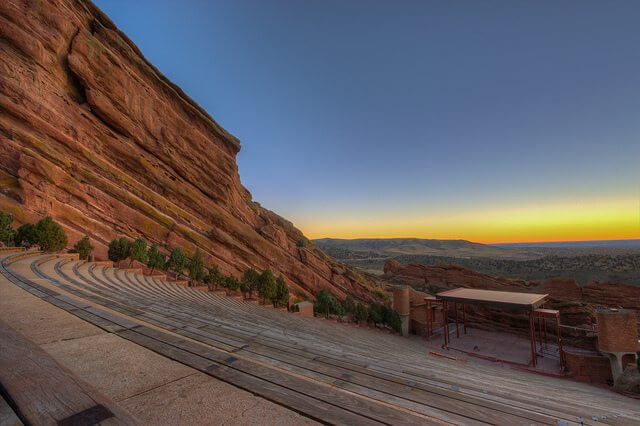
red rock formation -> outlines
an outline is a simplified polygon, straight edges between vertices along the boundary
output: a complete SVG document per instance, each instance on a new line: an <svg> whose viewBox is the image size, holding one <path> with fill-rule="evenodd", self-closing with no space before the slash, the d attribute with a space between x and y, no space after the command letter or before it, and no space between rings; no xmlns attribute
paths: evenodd
<svg viewBox="0 0 640 426"><path fill-rule="evenodd" d="M268 267L283 275L294 292L307 297L321 289L328 289L340 297L348 293L371 301L370 281L348 267L336 263L314 248L298 248L295 243L304 236L291 223L253 202L249 193L241 184L236 163L240 142L223 129L200 107L149 63L131 41L100 11L88 0L45 0L39 1L0 1L0 209L12 211L18 222L32 221L50 214L70 232L70 243L87 233L94 241L98 257L104 258L108 241L117 236L143 237L166 248L180 245L190 250L199 247L206 253L207 262L218 264L224 272L239 275L250 265L261 269Z"/></svg>
<svg viewBox="0 0 640 426"><path fill-rule="evenodd" d="M427 266L414 264L404 265L394 260L388 260L384 266L385 275L404 282L415 287L434 286L443 290L460 287L523 292L548 293L550 297L549 307L560 310L563 325L590 329L596 323L595 314L596 307L601 306L632 309L636 311L640 323L640 287L624 284L602 283L592 283L581 287L574 279L553 279L537 282L494 277L454 265ZM520 333L526 333L529 324L522 315L484 308L469 306L470 319L482 327L493 329L504 329ZM573 337L572 343L580 346L592 348L595 344L594 334L577 330L563 329L567 337Z"/></svg>

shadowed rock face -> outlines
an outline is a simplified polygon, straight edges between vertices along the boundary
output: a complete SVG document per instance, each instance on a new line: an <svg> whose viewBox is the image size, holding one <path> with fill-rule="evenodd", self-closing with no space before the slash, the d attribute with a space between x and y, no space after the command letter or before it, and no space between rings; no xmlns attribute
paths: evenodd
<svg viewBox="0 0 640 426"><path fill-rule="evenodd" d="M87 233L95 243L97 256L105 258L107 243L116 236L143 237L166 248L182 246L189 250L199 247L206 253L207 263L218 264L223 272L239 275L250 265L259 269L270 267L283 275L294 292L307 298L321 289L328 289L341 298L347 293L372 301L371 282L353 270L332 260L317 249L297 247L296 242L304 235L289 222L251 200L251 194L241 185L236 162L240 142L223 129L179 88L170 82L144 58L135 45L101 12L87 0L43 0L31 1L0 2L0 209L12 211L18 222L32 221L50 214L68 230L71 243Z"/></svg>
<svg viewBox="0 0 640 426"><path fill-rule="evenodd" d="M416 287L431 286L444 290L461 287L503 291L525 292L549 294L550 298L549 308L560 310L562 324L575 327L588 328L596 323L595 313L598 306L633 309L640 324L640 287L626 284L606 283L592 283L582 286L572 279L551 279L541 282L518 280L487 275L454 265L430 266L411 264L406 265L394 260L388 260L383 267L386 275ZM523 315L475 306L469 306L467 311L472 313L471 320L481 327L489 329L504 330L525 334L528 329L528 322ZM563 334L573 345L591 348L595 348L595 340L590 333L583 333L578 330L563 329Z"/></svg>

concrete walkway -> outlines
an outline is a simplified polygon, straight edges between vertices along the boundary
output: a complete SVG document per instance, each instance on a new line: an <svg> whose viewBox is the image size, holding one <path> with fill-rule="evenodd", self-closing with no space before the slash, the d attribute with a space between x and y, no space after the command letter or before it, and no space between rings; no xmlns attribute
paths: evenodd
<svg viewBox="0 0 640 426"><path fill-rule="evenodd" d="M114 400L143 424L163 425L198 424L238 425L243 424L280 425L313 424L313 421L292 411L150 351L144 348L98 328L36 297L7 281L5 277L0 274L0 319L40 346L58 362L101 392ZM20 261L11 266L15 271L43 285L47 285L46 280L39 279L30 269L30 261Z"/></svg>

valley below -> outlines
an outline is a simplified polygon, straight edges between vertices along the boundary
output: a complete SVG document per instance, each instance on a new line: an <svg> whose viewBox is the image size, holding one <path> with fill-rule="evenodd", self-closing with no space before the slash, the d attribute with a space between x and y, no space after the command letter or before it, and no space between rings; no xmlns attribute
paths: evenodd
<svg viewBox="0 0 640 426"><path fill-rule="evenodd" d="M582 286L594 282L607 282L640 285L640 244L617 244L613 241L608 245L595 244L591 245L533 246L497 246L474 243L466 241L403 239L376 240L372 239L348 240L323 239L314 241L315 245L337 260L372 274L383 276L385 262L392 260L405 264L414 264L428 266L456 265L476 272L493 276L532 281L541 281L555 278L572 279Z"/></svg>

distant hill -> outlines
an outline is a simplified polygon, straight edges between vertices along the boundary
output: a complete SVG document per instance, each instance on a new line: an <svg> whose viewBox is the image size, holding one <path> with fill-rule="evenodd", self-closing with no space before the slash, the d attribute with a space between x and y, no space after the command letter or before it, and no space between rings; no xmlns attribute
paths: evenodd
<svg viewBox="0 0 640 426"><path fill-rule="evenodd" d="M374 257L390 257L402 255L422 255L456 257L482 257L516 259L530 258L530 251L471 242L466 240L449 240L406 238L372 239L342 239L325 238L312 241L316 246L334 257L339 259L360 258L364 255L369 258Z"/></svg>
<svg viewBox="0 0 640 426"><path fill-rule="evenodd" d="M546 248L640 248L640 239L630 239L626 240L604 240L582 241L543 242L510 243L498 244L491 244L495 247L516 248L533 248L537 247Z"/></svg>
<svg viewBox="0 0 640 426"><path fill-rule="evenodd" d="M540 280L555 277L573 278L582 283L597 281L624 283L640 285L640 240L574 242L558 243L528 243L497 245L490 245L461 240L441 240L410 238L372 239L354 239L350 240L325 238L314 240L315 246L338 260L373 274L382 275L385 261L393 259L405 264L419 264L429 266L445 264L456 264L481 273L498 276L530 280Z"/></svg>

